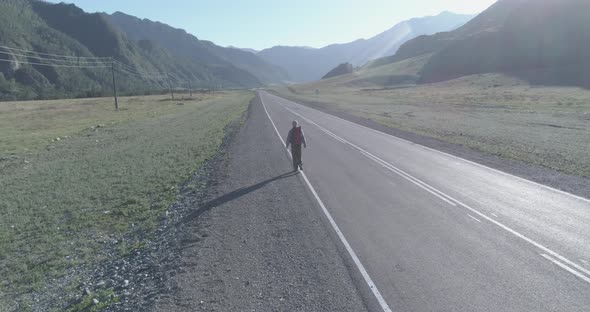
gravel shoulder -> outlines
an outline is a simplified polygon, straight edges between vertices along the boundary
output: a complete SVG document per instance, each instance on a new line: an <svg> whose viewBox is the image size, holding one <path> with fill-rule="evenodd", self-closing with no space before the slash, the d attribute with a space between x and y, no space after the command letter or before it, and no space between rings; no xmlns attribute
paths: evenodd
<svg viewBox="0 0 590 312"><path fill-rule="evenodd" d="M259 101L254 100L249 109L247 120L233 139L226 157L211 178L215 180L204 199L191 208L191 212L178 225L184 229L179 238L177 267L167 274L166 288L172 291L158 295L152 311L363 311L367 309L341 254L322 218L318 207L298 175L290 172L290 164Z"/></svg>

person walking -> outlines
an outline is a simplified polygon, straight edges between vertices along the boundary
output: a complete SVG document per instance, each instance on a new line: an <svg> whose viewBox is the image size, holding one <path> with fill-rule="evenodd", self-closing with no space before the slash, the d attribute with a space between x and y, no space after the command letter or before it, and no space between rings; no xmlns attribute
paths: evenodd
<svg viewBox="0 0 590 312"><path fill-rule="evenodd" d="M302 153L301 146L306 147L306 143L304 134L302 130L297 121L292 121L292 128L289 132L287 137L286 144L287 150L291 145L291 152L293 163L293 167L294 171L303 170L302 163Z"/></svg>

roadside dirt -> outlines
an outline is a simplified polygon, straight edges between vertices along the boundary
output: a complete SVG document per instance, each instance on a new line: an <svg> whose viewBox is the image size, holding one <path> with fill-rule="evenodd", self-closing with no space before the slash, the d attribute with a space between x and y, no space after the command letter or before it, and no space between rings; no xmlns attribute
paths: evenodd
<svg viewBox="0 0 590 312"><path fill-rule="evenodd" d="M249 116L229 146L227 156L210 178L208 194L198 203L188 202L192 211L177 224L182 230L178 239L178 257L167 275L164 289L170 289L167 293L157 294L151 311L366 311L366 307L338 250L319 214L319 209L299 177L290 171L289 161L259 103L253 101L248 112Z"/></svg>

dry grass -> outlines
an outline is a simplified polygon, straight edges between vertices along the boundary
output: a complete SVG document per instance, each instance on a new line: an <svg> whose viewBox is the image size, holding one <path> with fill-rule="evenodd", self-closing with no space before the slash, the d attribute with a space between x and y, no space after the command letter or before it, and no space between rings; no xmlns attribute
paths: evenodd
<svg viewBox="0 0 590 312"><path fill-rule="evenodd" d="M120 237L128 237L130 233L151 233L162 214L178 193L178 184L186 179L208 158L214 155L222 141L225 127L242 115L254 93L248 91L202 95L192 100L169 101L163 96L121 98L121 111L114 111L111 99L92 99L28 102L0 103L3 160L0 169L0 216L0 309L9 300L15 300L23 293L42 289L49 278L57 278L74 266L93 263L101 259L102 244L106 241L119 240L123 253L126 246ZM135 241L129 244L142 244Z"/></svg>
<svg viewBox="0 0 590 312"><path fill-rule="evenodd" d="M517 79L497 74L471 76L441 83L415 86L384 86L377 81L370 86L354 83L359 80L358 73L326 81L274 89L280 95L313 104L326 106L331 109L371 119L385 125L459 144L487 153L539 165L582 176L590 176L590 90L572 87L549 87L531 86ZM383 71L384 66L360 72L360 77L374 77L378 71Z"/></svg>

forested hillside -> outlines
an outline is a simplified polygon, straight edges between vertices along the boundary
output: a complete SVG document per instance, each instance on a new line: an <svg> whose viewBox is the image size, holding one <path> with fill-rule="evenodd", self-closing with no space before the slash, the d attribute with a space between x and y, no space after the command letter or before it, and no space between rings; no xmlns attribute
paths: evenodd
<svg viewBox="0 0 590 312"><path fill-rule="evenodd" d="M207 42L208 55L186 51L187 57L181 57L168 45L145 38L125 34L102 13L89 14L72 4L55 4L34 0L2 0L0 4L0 100L21 100L72 97L103 96L112 94L112 82L111 63L114 62L118 88L121 94L157 92L169 87L184 88L190 84L195 88L248 88L260 86L264 83L278 83L284 77L278 68L265 63L250 53L238 51L246 55L247 61L238 62L232 59L236 49L222 48ZM250 66L244 65L249 61Z"/></svg>

